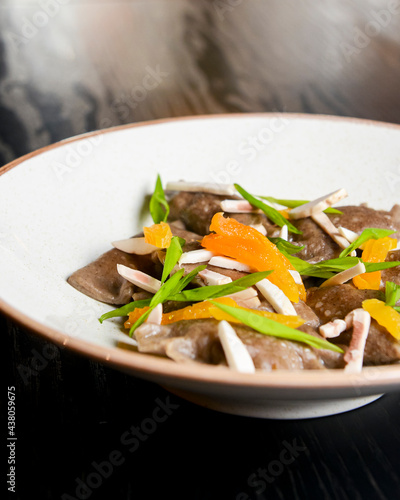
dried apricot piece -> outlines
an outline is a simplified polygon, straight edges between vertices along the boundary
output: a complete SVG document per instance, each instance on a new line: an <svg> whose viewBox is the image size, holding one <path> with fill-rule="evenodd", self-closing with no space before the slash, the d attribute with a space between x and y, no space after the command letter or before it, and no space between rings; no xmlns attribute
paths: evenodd
<svg viewBox="0 0 400 500"><path fill-rule="evenodd" d="M125 322L124 325L125 328L130 329L135 323L149 308L147 305L146 307L140 308L136 308L132 311L129 313L128 318Z"/></svg>
<svg viewBox="0 0 400 500"><path fill-rule="evenodd" d="M162 320L162 324L168 324L173 323L177 321L184 320L201 319L212 318L213 316L210 311L212 309L217 309L217 307L213 306L210 302L206 301L202 301L186 307L167 313L163 314ZM237 306L236 302L232 299L228 297L222 297L215 300L223 304L229 305L233 307Z"/></svg>
<svg viewBox="0 0 400 500"><path fill-rule="evenodd" d="M222 213L218 213L213 216L212 221L210 226L210 230L215 232L204 237L201 242L202 246L216 254L233 258L242 263L245 264L258 271L264 271L269 270L273 271L267 278L282 290L289 299L293 302L299 302L299 288L295 282L293 277L289 271L295 269L290 262L269 239L259 232L258 230L243 224L231 218L224 217Z"/></svg>
<svg viewBox="0 0 400 500"><path fill-rule="evenodd" d="M161 222L151 226L143 228L144 235L146 243L151 244L159 248L168 248L170 244L172 237L172 232L169 225L165 222Z"/></svg>
<svg viewBox="0 0 400 500"><path fill-rule="evenodd" d="M363 247L362 257L363 262L375 263L380 262L384 262L389 251L397 247L397 240L386 236L385 238L373 239L368 240ZM359 289L368 289L379 290L381 286L381 270L368 273L364 273L353 278L353 284Z"/></svg>
<svg viewBox="0 0 400 500"><path fill-rule="evenodd" d="M374 319L382 326L387 329L390 334L397 339L400 340L400 314L392 307L385 304L386 303L377 299L368 299L362 302L362 308L368 312L371 316Z"/></svg>

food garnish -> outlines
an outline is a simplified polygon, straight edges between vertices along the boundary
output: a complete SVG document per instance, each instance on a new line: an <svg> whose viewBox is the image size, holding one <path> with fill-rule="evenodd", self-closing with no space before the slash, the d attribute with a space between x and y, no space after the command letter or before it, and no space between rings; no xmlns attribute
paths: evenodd
<svg viewBox="0 0 400 500"><path fill-rule="evenodd" d="M396 306L397 303L400 299L400 285L390 281L386 281L385 288L385 304L392 307L398 312L400 312L400 307Z"/></svg>
<svg viewBox="0 0 400 500"><path fill-rule="evenodd" d="M349 245L349 241L342 235L334 225L326 214L322 212L318 212L311 215L312 220L316 223L337 243L339 247L345 249ZM349 255L355 256L357 252L353 251Z"/></svg>
<svg viewBox="0 0 400 500"><path fill-rule="evenodd" d="M327 195L323 196L304 204L298 206L292 209L289 213L289 217L292 219L298 219L302 218L309 217L322 212L333 205L340 201L344 198L348 196L347 191L343 188L338 190Z"/></svg>
<svg viewBox="0 0 400 500"><path fill-rule="evenodd" d="M167 300L168 296L176 291L179 287L179 282L185 270L181 269L174 274L165 282L163 284L157 292L155 293L150 301L148 308L135 322L130 328L129 335L132 336L135 329L141 325L148 317L151 312L157 305L162 303Z"/></svg>
<svg viewBox="0 0 400 500"><path fill-rule="evenodd" d="M346 257L331 259L313 264L307 262L293 255L286 255L289 260L295 268L301 275L311 277L328 279L335 276L340 273L355 266L360 262L360 258L356 257ZM363 262L366 272L368 273L396 267L400 265L400 261L387 261L385 262L381 262L373 263Z"/></svg>
<svg viewBox="0 0 400 500"><path fill-rule="evenodd" d="M172 294L167 298L170 300L184 302L194 302L212 299L236 293L247 289L254 285L258 282L270 275L271 271L264 271L262 272L256 272L240 278L229 283L218 285L206 286L197 288L182 290L177 293Z"/></svg>
<svg viewBox="0 0 400 500"><path fill-rule="evenodd" d="M238 184L234 184L237 191L253 206L261 210L272 221L281 227L287 225L289 231L295 233L300 234L301 232L282 215L279 211L272 207L266 204L261 200L257 198L249 193L242 187Z"/></svg>
<svg viewBox="0 0 400 500"><path fill-rule="evenodd" d="M162 221L154 224L148 227L143 227L144 238L146 243L150 244L162 249L169 247L172 237L172 233L170 225Z"/></svg>
<svg viewBox="0 0 400 500"><path fill-rule="evenodd" d="M367 311L360 308L357 308L347 315L346 319L347 325L350 321L353 331L351 341L349 347L344 356L344 360L346 364L344 371L348 373L357 373L361 371L363 363L364 352L367 339L369 332L371 317Z"/></svg>
<svg viewBox="0 0 400 500"><path fill-rule="evenodd" d="M304 343L312 347L320 349L326 349L338 352L344 352L341 348L325 340L284 325L266 317L262 317L254 311L246 310L239 308L232 307L228 305L219 303L216 301L212 301L212 303L234 318L238 319L244 324L252 328L258 332L267 335L271 335L277 337Z"/></svg>
<svg viewBox="0 0 400 500"><path fill-rule="evenodd" d="M357 264L337 274L325 281L319 286L324 287L339 285L345 283L351 279L354 279L365 272L366 270L365 264L360 260Z"/></svg>
<svg viewBox="0 0 400 500"><path fill-rule="evenodd" d="M256 230L239 222L232 218L225 218L222 213L218 213L213 216L210 228L210 230L215 232L205 236L201 241L202 246L214 253L233 258L244 264L258 271L271 270L270 281L279 287L292 302L298 302L299 298L299 294L298 287L289 271L293 267L288 259L279 251L277 247L264 236Z"/></svg>
<svg viewBox="0 0 400 500"><path fill-rule="evenodd" d="M397 240L389 237L383 237L385 238L371 239L367 240L364 245L361 258L365 262L375 263L385 261L390 250L397 246ZM353 284L360 289L366 289L379 290L381 286L381 271L375 271L353 277Z"/></svg>
<svg viewBox="0 0 400 500"><path fill-rule="evenodd" d="M198 192L209 193L219 195L234 195L236 192L235 188L232 184L214 183L192 182L179 181L177 182L168 182L166 186L166 190L171 191L179 191Z"/></svg>
<svg viewBox="0 0 400 500"><path fill-rule="evenodd" d="M134 237L129 239L119 240L111 243L116 248L124 252L139 255L146 255L150 254L159 248L146 242L144 237Z"/></svg>
<svg viewBox="0 0 400 500"><path fill-rule="evenodd" d="M292 328L296 328L304 324L304 320L296 315L292 316L282 315L282 314L261 310L253 310L238 305L234 299L230 297L222 297L207 301L201 301L186 307L162 314L161 324L165 325L184 320L188 320L212 318L216 319L220 321L224 320L228 320L239 324L241 321L216 307L216 303L230 306L234 308L252 312L260 316L268 318L279 323L283 324ZM148 311L149 307L145 307L141 309L136 309L129 314L129 318L125 323L125 328L130 328L144 313Z"/></svg>
<svg viewBox="0 0 400 500"><path fill-rule="evenodd" d="M168 277L179 261L181 257L183 252L181 247L185 244L185 240L177 236L173 236L170 241L170 243L167 249L164 262L162 275L161 280L163 284Z"/></svg>
<svg viewBox="0 0 400 500"><path fill-rule="evenodd" d="M366 241L373 239L377 239L384 238L390 235L395 233L395 231L386 229L374 228L368 228L363 230L359 237L354 241L346 248L341 252L339 256L340 258L345 257L351 253L354 250L361 247Z"/></svg>
<svg viewBox="0 0 400 500"><path fill-rule="evenodd" d="M228 366L236 371L244 373L255 373L255 367L252 359L247 349L232 327L227 321L223 320L218 324L218 334L227 360Z"/></svg>
<svg viewBox="0 0 400 500"><path fill-rule="evenodd" d="M166 199L160 176L158 174L157 178L153 194L152 194L149 205L149 211L154 223L157 224L161 222L166 222L168 218L169 212L169 205Z"/></svg>
<svg viewBox="0 0 400 500"><path fill-rule="evenodd" d="M362 302L363 309L369 313L373 319L375 319L381 326L385 327L388 332L394 337L400 341L400 314L392 307L385 304L385 302L378 299L368 299Z"/></svg>
<svg viewBox="0 0 400 500"><path fill-rule="evenodd" d="M400 285L388 280L382 271L400 266L400 261L390 260L389 252L398 250L393 229L373 227L357 230L357 224L349 225L354 231L340 225L336 227L329 216L333 214L338 221L348 207L332 207L348 195L346 189L340 189L311 201L287 199L253 195L240 185L200 183L180 181L167 183L165 192L159 174L149 204L149 211L154 224L143 227L143 235L111 243L115 248L129 255L144 257L147 263L156 262L158 267L140 268L130 267L129 263L117 263L119 276L136 287L132 296L138 298L102 315L99 319L100 323L110 318L125 317L124 326L140 345L139 338L156 328L166 343L175 336L168 329L187 322L193 325L202 321L215 331L213 339L219 342L228 367L237 371L252 373L258 369L257 360L260 338L273 337L281 341L278 349L284 349L293 341L297 349L314 349L320 353L330 351L338 356L337 362L348 373L359 372L370 354L366 349L372 322L381 328L375 335L386 331L396 344L400 339ZM314 317L307 316L307 310L313 311L308 300L307 290L319 290L323 293L349 286L363 297L351 311L329 320L319 317L317 327ZM185 224L179 213L172 218L171 198L181 191L195 194L202 193L206 210L213 204L220 207L208 216L208 230L198 235L191 229L191 239L187 241ZM299 257L307 244L307 238L297 226L306 217L328 235L336 249L333 258L319 258L307 261ZM378 293L365 300L361 293L365 290ZM164 352L159 346L154 353ZM295 242L301 236L302 245ZM202 339L199 345L211 340ZM310 354L304 354L305 361Z"/></svg>
<svg viewBox="0 0 400 500"><path fill-rule="evenodd" d="M290 208L295 208L308 203L311 201L309 200L295 200L283 199L279 199L269 196L261 196L259 197L266 200L266 201ZM329 207L324 210L324 213L338 214L342 214L343 213L339 210L332 207Z"/></svg>

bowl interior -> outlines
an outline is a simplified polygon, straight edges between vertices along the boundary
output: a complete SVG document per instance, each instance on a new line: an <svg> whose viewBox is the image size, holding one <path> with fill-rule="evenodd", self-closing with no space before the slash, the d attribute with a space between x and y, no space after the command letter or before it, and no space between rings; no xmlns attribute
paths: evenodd
<svg viewBox="0 0 400 500"><path fill-rule="evenodd" d="M146 123L138 126L129 126L74 138L42 150L7 167L0 179L1 226L0 232L0 298L4 308L16 318L20 315L31 320L37 330L50 329L70 338L115 351L119 342L130 342L121 329L121 320L112 320L101 325L96 318L113 307L95 301L79 293L66 282L68 275L111 248L112 241L129 237L151 220L146 212L147 196L152 192L157 174L161 175L163 182L181 180L204 182L239 183L252 193L287 198L313 199L342 187L347 189L349 196L343 204L367 203L376 208L390 209L395 202L400 176L400 127L364 121L324 117L276 114L203 117ZM128 352L135 364L136 354Z"/></svg>

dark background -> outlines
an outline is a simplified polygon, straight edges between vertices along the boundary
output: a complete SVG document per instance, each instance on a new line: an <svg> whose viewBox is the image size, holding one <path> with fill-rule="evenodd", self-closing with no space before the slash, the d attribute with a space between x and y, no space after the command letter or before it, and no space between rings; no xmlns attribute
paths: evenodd
<svg viewBox="0 0 400 500"><path fill-rule="evenodd" d="M400 124L400 1L227 0L100 1L46 0L41 1L2 0L0 4L0 165L46 145L77 134L121 124L188 115L270 111L299 112L358 117ZM221 499L394 499L400 496L400 410L398 393L387 395L363 408L336 416L299 421L262 420L222 414L198 407L167 393L164 389L52 345L1 317L1 337L8 376L1 393L6 401L7 386L16 386L17 492L9 498L178 499L208 500ZM133 97L133 89L142 83L148 69L163 71L162 81L141 100ZM171 406L169 418L154 426L150 419L160 401ZM147 430L135 443L123 444L132 426ZM279 465L284 448L297 446L291 463ZM95 473L99 463L106 478Z"/></svg>

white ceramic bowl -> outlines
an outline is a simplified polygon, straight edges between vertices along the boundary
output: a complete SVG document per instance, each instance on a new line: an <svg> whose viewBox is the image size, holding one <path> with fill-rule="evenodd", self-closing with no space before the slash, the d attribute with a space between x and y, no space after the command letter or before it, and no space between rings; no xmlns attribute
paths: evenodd
<svg viewBox="0 0 400 500"><path fill-rule="evenodd" d="M293 114L244 114L208 116L146 122L83 135L49 146L19 159L4 167L0 179L0 308L7 315L61 347L65 347L139 377L156 382L188 400L214 409L237 414L268 418L310 418L347 411L369 403L384 393L400 390L400 365L365 368L361 374L349 375L340 370L241 374L220 367L177 364L170 360L132 352L118 319L99 324L97 317L113 308L82 295L65 281L70 274L112 247L110 242L128 237L151 220L147 216L142 219L144 196L152 192L158 172L164 183L181 179L204 182L238 182L252 192L284 198L312 199L344 186L349 192L348 204L367 202L375 208L389 209L398 200L396 194L400 186L400 126L353 119Z"/></svg>

